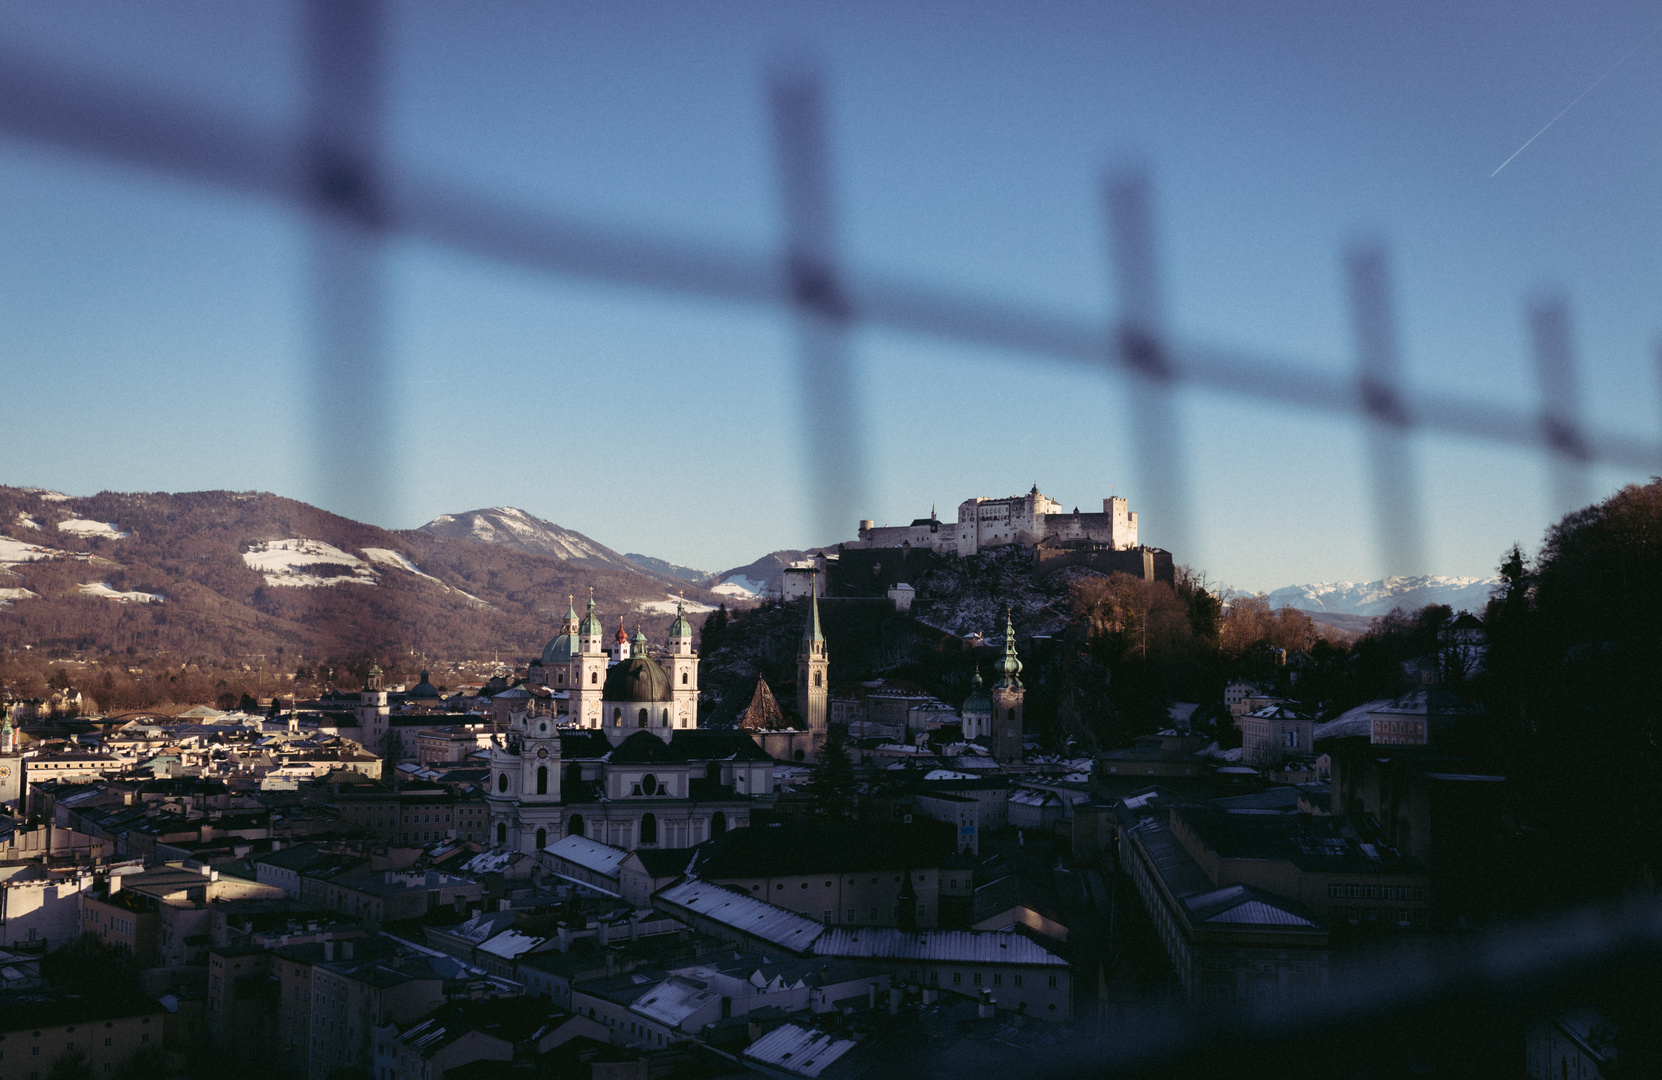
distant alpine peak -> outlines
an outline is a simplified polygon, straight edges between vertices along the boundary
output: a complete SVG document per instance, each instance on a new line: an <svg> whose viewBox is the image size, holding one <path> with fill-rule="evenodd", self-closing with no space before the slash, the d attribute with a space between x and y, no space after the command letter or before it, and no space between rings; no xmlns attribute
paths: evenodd
<svg viewBox="0 0 1662 1080"><path fill-rule="evenodd" d="M1266 598L1273 608L1290 607L1313 611L1370 616L1384 615L1396 608L1412 611L1430 604L1445 604L1453 609L1482 613L1494 589L1502 581L1497 577L1481 577L1438 575L1391 576L1370 582L1325 582L1284 587L1269 593Z"/></svg>
<svg viewBox="0 0 1662 1080"><path fill-rule="evenodd" d="M451 539L465 539L511 547L527 552L622 569L637 569L632 563L616 552L582 534L537 517L517 507L498 506L439 516L421 527L422 532Z"/></svg>

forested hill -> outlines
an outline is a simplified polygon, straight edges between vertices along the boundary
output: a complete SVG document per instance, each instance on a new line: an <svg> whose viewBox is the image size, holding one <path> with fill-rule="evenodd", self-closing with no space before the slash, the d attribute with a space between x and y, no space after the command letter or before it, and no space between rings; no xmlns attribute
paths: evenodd
<svg viewBox="0 0 1662 1080"><path fill-rule="evenodd" d="M296 652L315 659L392 655L519 659L539 651L573 595L581 608L592 585L600 613L609 625L620 618L653 634L664 632L674 610L664 581L625 569L599 567L428 532L384 530L268 493L104 493L84 498L0 486L0 650L29 645L61 650L170 650L181 656L225 659ZM686 600L697 610L726 598L689 587Z"/></svg>

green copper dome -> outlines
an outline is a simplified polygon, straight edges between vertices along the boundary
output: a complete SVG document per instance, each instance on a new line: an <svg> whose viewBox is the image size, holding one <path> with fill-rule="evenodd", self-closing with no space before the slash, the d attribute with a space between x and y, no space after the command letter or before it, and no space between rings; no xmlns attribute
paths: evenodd
<svg viewBox="0 0 1662 1080"><path fill-rule="evenodd" d="M691 627L685 616L684 607L684 602L678 600L677 609L677 617L670 627L669 634L670 639L690 638L693 636Z"/></svg>
<svg viewBox="0 0 1662 1080"><path fill-rule="evenodd" d="M562 665L568 663L577 651L577 643L571 635L562 633L549 641L542 652L541 661L544 666Z"/></svg>
<svg viewBox="0 0 1662 1080"><path fill-rule="evenodd" d="M588 603L585 616L579 628L579 635L600 637L604 632L596 614L592 591Z"/></svg>
<svg viewBox="0 0 1662 1080"><path fill-rule="evenodd" d="M984 688L984 684L978 666L973 675L970 693L963 702L962 711L966 713L974 712L979 713L990 713L992 706L990 697Z"/></svg>
<svg viewBox="0 0 1662 1080"><path fill-rule="evenodd" d="M637 629L631 640L631 656L646 656L649 645L648 640L637 623Z"/></svg>
<svg viewBox="0 0 1662 1080"><path fill-rule="evenodd" d="M637 703L656 702L668 702L672 700L672 687L669 675L657 664L648 657L638 656L612 666L607 674L603 688L602 697L604 701Z"/></svg>

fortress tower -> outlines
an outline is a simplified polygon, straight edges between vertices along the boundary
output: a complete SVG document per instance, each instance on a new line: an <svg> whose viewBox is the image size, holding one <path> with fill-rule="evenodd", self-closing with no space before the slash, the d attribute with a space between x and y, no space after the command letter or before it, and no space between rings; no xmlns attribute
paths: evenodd
<svg viewBox="0 0 1662 1080"><path fill-rule="evenodd" d="M1000 676L994 685L992 693L992 728L991 753L998 762L1016 762L1022 759L1024 687L1019 677L1022 665L1017 655L1012 621L1007 608L1005 636L1005 654L998 666Z"/></svg>

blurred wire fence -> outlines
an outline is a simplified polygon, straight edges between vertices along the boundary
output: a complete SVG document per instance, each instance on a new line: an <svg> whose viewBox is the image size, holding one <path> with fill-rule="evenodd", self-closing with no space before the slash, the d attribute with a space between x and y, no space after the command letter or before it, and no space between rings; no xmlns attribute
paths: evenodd
<svg viewBox="0 0 1662 1080"><path fill-rule="evenodd" d="M784 220L784 249L774 254L606 227L552 210L511 204L428 176L386 168L379 146L384 122L383 14L376 0L306 0L308 103L305 130L269 129L132 86L92 78L0 46L0 135L303 207L315 219L312 296L317 416L315 462L323 488L338 505L373 514L389 489L388 418L372 413L390 369L379 249L384 236L412 239L533 270L622 287L789 313L798 323L803 446L816 466L817 535L839 536L855 518L868 477L850 329L892 330L1125 377L1145 503L1176 551L1190 541L1184 435L1173 394L1191 388L1350 418L1367 427L1377 549L1388 572L1421 570L1420 492L1409 437L1423 431L1543 452L1552 461L1560 506L1577 500L1591 464L1650 470L1662 459L1662 445L1591 425L1581 416L1565 302L1547 297L1529 309L1541 403L1534 413L1482 400L1420 393L1403 381L1387 257L1379 246L1353 251L1346 260L1357 347L1349 376L1224 346L1175 340L1163 327L1157 232L1147 178L1132 170L1105 177L1105 213L1118 313L1111 325L911 280L862 273L839 258L831 159L820 79L805 66L775 74L767 83ZM323 388L344 382L361 390L349 407Z"/></svg>
<svg viewBox="0 0 1662 1080"><path fill-rule="evenodd" d="M1558 509L1581 504L1590 465L1649 470L1662 461L1662 445L1591 425L1582 414L1567 306L1560 297L1539 297L1526 308L1541 402L1533 413L1488 401L1418 392L1404 380L1388 255L1377 243L1343 253L1356 348L1348 376L1224 346L1176 340L1166 331L1151 186L1137 169L1103 177L1104 230L1116 316L1107 324L906 279L869 274L846 264L839 252L836 199L822 79L808 66L789 67L765 78L784 219L784 249L771 253L606 227L551 209L514 205L430 176L388 168L382 149L386 90L384 13L376 0L305 0L307 108L302 130L267 129L230 115L59 67L0 43L0 136L163 174L296 207L310 216L315 467L329 503L375 516L393 482L389 416L375 409L398 361L389 354L382 249L388 238L415 240L557 276L787 314L797 324L804 452L814 464L818 536L840 536L856 518L869 478L851 331L870 327L1001 351L1016 359L1073 366L1081 378L1119 377L1128 388L1145 506L1178 551L1191 541L1185 436L1175 395L1189 388L1337 416L1365 427L1379 560L1389 573L1423 572L1422 498L1411 442L1416 433L1442 434L1541 452L1551 461ZM1656 912L1648 909L1593 925L1584 914L1504 940L1428 983L1399 975L1379 985L1376 998L1338 996L1295 1020L1341 1039L1374 1010L1471 991L1484 995L1574 966L1614 962L1641 945L1648 956L1657 948ZM1151 1027L1120 1057L1066 1065L1065 1071L1198 1058L1214 1049L1190 1032ZM1238 1039L1287 1036L1286 1023L1223 1034ZM1548 938L1561 942L1555 952L1535 949Z"/></svg>

